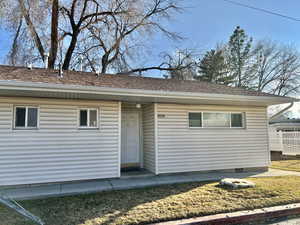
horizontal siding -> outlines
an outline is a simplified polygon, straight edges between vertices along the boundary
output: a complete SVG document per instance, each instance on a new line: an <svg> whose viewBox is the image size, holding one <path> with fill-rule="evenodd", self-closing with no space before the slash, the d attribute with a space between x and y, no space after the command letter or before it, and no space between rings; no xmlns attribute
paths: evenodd
<svg viewBox="0 0 300 225"><path fill-rule="evenodd" d="M158 118L158 173L184 172L239 168L260 167L267 166L269 161L266 108L262 107L253 107L249 108L245 107L229 106L188 105L169 104L158 104L157 108ZM224 128L189 128L188 121L188 112L195 111L221 111L246 112L246 129Z"/></svg>
<svg viewBox="0 0 300 225"><path fill-rule="evenodd" d="M155 147L154 118L154 104L148 104L150 105L145 105L143 108L143 147L144 155L143 153L144 159L144 167L148 170L154 173L155 173Z"/></svg>
<svg viewBox="0 0 300 225"><path fill-rule="evenodd" d="M282 134L283 133L277 132L276 127L271 125L270 127L269 125L269 145L270 151L283 151Z"/></svg>
<svg viewBox="0 0 300 225"><path fill-rule="evenodd" d="M118 123L119 119L119 106L118 102L103 101L87 101L39 99L0 98L0 185L13 185L39 183L79 180L118 177L119 168L118 163L119 157L118 153L119 139ZM39 105L40 121L38 130L12 130L13 106L18 104L27 105ZM82 107L91 107L99 109L99 129L91 130L81 130L77 128L78 121L78 109Z"/></svg>

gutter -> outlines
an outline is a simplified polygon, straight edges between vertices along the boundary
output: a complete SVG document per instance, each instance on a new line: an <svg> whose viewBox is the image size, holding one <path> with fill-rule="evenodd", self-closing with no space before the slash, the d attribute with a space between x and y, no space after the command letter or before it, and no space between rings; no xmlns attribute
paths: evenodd
<svg viewBox="0 0 300 225"><path fill-rule="evenodd" d="M295 102L290 102L290 105L289 105L275 114L268 119L271 120L279 116L286 111L292 107L293 107L294 103Z"/></svg>

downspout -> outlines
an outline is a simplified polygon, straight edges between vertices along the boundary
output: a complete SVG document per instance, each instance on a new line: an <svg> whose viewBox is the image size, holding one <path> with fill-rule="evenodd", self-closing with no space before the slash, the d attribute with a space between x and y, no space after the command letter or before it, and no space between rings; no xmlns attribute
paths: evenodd
<svg viewBox="0 0 300 225"><path fill-rule="evenodd" d="M276 113L272 116L268 119L270 120L273 119L280 115L292 107L293 107L294 103L295 102L290 102L290 105L289 105L283 109Z"/></svg>

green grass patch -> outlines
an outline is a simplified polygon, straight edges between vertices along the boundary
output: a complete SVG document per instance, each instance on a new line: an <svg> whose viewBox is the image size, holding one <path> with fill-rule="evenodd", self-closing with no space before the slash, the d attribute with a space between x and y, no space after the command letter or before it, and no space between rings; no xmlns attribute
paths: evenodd
<svg viewBox="0 0 300 225"><path fill-rule="evenodd" d="M300 177L292 176L286 177L250 178L258 185L254 188L237 190L225 189L218 186L216 182L200 182L161 186L141 189L117 191L105 192L96 194L84 195L36 200L24 201L20 203L27 209L44 220L47 225L89 225L112 224L126 225L129 224L146 224L148 223L200 216L225 212L250 209L300 202ZM12 211L0 206L0 225L18 225L31 224Z"/></svg>
<svg viewBox="0 0 300 225"><path fill-rule="evenodd" d="M283 160L279 161L272 161L271 168L285 170L289 171L293 171L300 172L300 160Z"/></svg>

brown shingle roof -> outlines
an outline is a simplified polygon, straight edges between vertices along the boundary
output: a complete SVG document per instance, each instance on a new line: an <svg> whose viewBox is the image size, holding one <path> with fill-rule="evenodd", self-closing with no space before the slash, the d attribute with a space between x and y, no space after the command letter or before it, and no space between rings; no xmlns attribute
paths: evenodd
<svg viewBox="0 0 300 225"><path fill-rule="evenodd" d="M60 84L77 85L90 86L116 88L137 89L147 90L164 91L206 93L253 96L276 96L261 92L247 90L242 88L237 88L214 84L206 82L192 81L183 81L170 79L166 79L142 77L119 74L114 75L110 74L101 74L98 78L95 73L82 72L68 71L64 71L63 78L59 78L57 70L44 69L40 68L34 68L31 70L25 67L0 66L0 80L9 80L29 82L38 82L54 84Z"/></svg>

